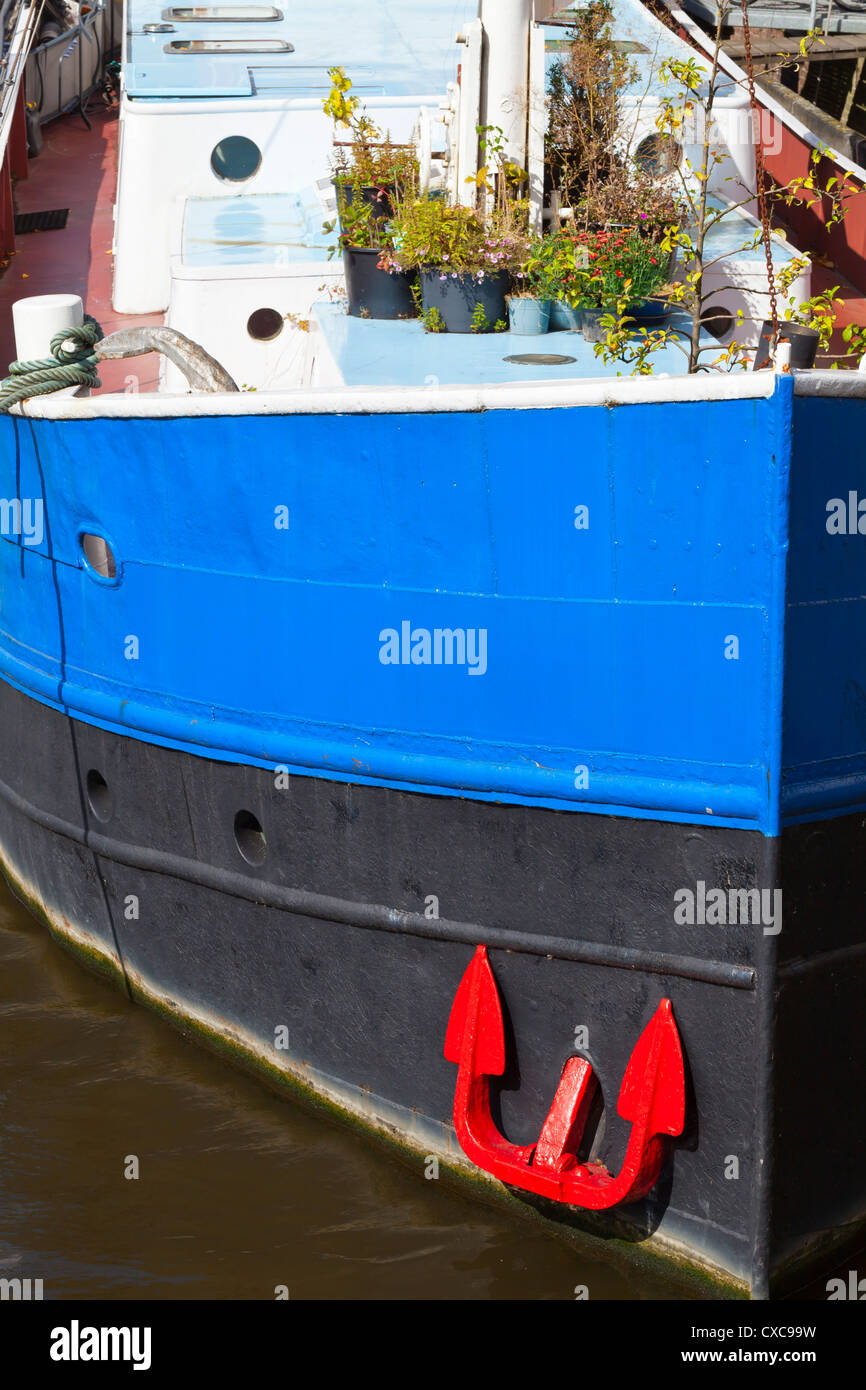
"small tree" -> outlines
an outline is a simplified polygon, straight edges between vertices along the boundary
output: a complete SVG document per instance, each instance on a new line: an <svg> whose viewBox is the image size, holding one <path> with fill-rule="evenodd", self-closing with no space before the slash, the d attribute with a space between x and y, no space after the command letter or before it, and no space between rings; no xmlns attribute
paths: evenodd
<svg viewBox="0 0 866 1390"><path fill-rule="evenodd" d="M715 263L732 255L730 248L718 257L708 257L708 237L723 220L755 201L751 190L716 207L709 192L712 176L724 158L713 145L714 113L719 95L734 81L721 66L722 37L735 5L724 0L719 5L712 52L707 64L694 57L665 59L657 73L667 93L661 101L655 123L661 141L679 147L686 132L699 120L701 125L697 164L686 158L676 163L671 177L677 179L683 217L666 228L659 243L664 253L676 254L682 265L681 278L667 290L667 303L685 309L690 321L685 346L681 330L666 327L633 333L633 320L628 316L630 284L626 283L615 309L603 321L608 331L605 341L596 345L595 352L605 360L629 363L637 374L652 373L652 356L671 343L687 355L689 373L748 366L747 350L735 340L724 349L701 343L702 330L712 314L711 300L720 291L706 288L706 273ZM829 202L828 226L843 219L848 198L862 191L835 175L820 182L820 169L829 150L813 150L807 175L778 188L764 186L759 130L755 127L756 161L763 225L741 243L740 252L757 248L764 242L768 266L768 289L772 291L768 204ZM789 297L785 304L785 319L819 328L822 344L828 345L836 320L834 293L817 296L801 305ZM780 277L780 288L785 294L809 261L799 257ZM845 334L853 352L865 335L853 326ZM805 56L814 35L806 35L800 42L801 55ZM708 353L716 354L711 362L704 359Z"/></svg>
<svg viewBox="0 0 866 1390"><path fill-rule="evenodd" d="M546 144L546 161L551 184L571 208L583 207L584 222L590 220L594 201L619 161L616 152L622 94L635 78L637 67L615 47L611 29L613 11L610 0L594 0L583 9L574 12L574 29L562 58L553 64L548 80L549 120Z"/></svg>

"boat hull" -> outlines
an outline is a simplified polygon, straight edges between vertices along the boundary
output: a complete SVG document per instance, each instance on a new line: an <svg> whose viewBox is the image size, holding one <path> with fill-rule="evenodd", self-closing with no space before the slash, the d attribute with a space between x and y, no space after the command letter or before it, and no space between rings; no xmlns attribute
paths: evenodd
<svg viewBox="0 0 866 1390"><path fill-rule="evenodd" d="M857 1054L806 1036L829 977L811 970L786 981L776 1015L775 937L753 928L695 926L693 953L685 956L671 916L674 891L684 881L720 882L735 864L738 882L773 889L780 881L780 844L755 832L507 806L294 776L278 789L273 774L131 739L73 720L0 682L0 717L5 731L0 796L0 843L7 877L63 941L145 1003L278 1084L298 1085L418 1153L419 1179L429 1155L468 1172L451 1124L456 1069L442 1055L450 1004L476 943L486 941L505 1009L507 1071L495 1090L499 1122L513 1142L536 1140L566 1059L578 1050L592 1062L606 1102L592 1152L617 1171L629 1128L615 1113L615 1100L631 1049L662 996L672 999L687 1066L687 1122L650 1197L612 1213L589 1213L512 1191L511 1199L559 1226L638 1244L713 1274L732 1288L766 1293L774 1263L804 1260L832 1227L853 1234L858 1162L857 1121L822 1088L821 1066L858 1095ZM773 1074L776 1122L796 1145L796 1162L820 1165L822 1149L849 1156L830 1185L785 1183L789 1148L773 1139ZM245 867L232 829L239 806L252 810L268 833L265 864ZM813 838L863 845L862 817L850 817L828 829L791 831L790 862L796 866ZM828 967L836 1013L853 1018L856 974L844 960ZM91 810L87 775L96 768L111 791L111 816L102 821ZM768 1181L775 1158L778 1183L774 1210Z"/></svg>
<svg viewBox="0 0 866 1390"><path fill-rule="evenodd" d="M864 1055L858 1034L864 973L866 649L862 642L863 395L857 381L754 373L740 378L452 391L214 398L47 400L0 424L0 486L5 493L0 648L0 842L10 878L59 934L144 1001L276 1080L298 1082L425 1156L436 1154L504 1196L506 1190L463 1158L451 1126L457 1068L442 1053L451 1005L476 946L486 945L505 1016L506 1075L493 1083L494 1119L513 1145L536 1143L570 1056L588 1058L605 1100L588 1133L591 1156L620 1171L630 1130L616 1104L631 1053L662 999L670 999L686 1063L686 1121L649 1196L605 1215L511 1191L509 1200L555 1224L659 1249L759 1298L789 1286L862 1231ZM113 577L97 568L108 547L117 558Z"/></svg>

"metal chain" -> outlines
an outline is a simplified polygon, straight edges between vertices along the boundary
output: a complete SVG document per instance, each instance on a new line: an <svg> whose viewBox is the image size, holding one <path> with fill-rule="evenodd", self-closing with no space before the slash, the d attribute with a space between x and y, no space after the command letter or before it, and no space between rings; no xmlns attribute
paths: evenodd
<svg viewBox="0 0 866 1390"><path fill-rule="evenodd" d="M747 0L741 0L746 68L752 118L756 168L756 185L766 262L772 325L772 339L771 348L774 352L779 334L779 324L775 282L772 260L771 238L766 199L766 181L761 132L761 121L755 92L750 28L747 10Z"/></svg>

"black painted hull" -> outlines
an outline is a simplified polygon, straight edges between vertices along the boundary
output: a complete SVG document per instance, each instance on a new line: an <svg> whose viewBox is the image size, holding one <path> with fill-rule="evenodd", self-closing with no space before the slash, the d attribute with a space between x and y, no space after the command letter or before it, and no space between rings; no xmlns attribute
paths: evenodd
<svg viewBox="0 0 866 1390"><path fill-rule="evenodd" d="M277 1080L295 1080L423 1154L435 1153L468 1170L450 1126L456 1071L441 1052L451 1003L475 944L486 941L504 1005L509 1068L496 1098L501 1127L515 1143L536 1140L580 1026L606 1102L592 1152L617 1171L629 1132L614 1106L631 1050L662 996L672 1000L686 1061L687 1122L650 1197L614 1213L593 1214L513 1193L560 1225L641 1242L763 1298L816 1270L862 1229L864 1153L864 1060L858 1032L864 953L858 941L866 875L866 822L861 815L797 827L777 841L755 832L499 805L299 777L278 788L273 772L213 761L129 739L66 718L0 682L0 850L12 884L67 942L121 979L130 992ZM684 927L674 922L674 892L698 882L784 890L784 930L776 937L753 925ZM268 858L258 867L245 864L234 841L234 817L241 807L253 812L266 830ZM100 821L88 803L85 779L93 768L105 778L112 800L109 818Z"/></svg>

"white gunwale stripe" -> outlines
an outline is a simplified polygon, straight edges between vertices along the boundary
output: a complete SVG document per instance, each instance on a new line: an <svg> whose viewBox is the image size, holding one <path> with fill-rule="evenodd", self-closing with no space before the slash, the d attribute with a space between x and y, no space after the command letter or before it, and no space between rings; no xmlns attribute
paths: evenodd
<svg viewBox="0 0 866 1390"><path fill-rule="evenodd" d="M42 419L81 420L100 418L180 418L221 416L328 415L478 413L493 410L543 410L587 407L770 398L775 391L776 373L769 371L714 375L578 379L562 381L425 388L363 386L357 387L183 395L123 393L84 397L51 395L36 397L15 408L14 413Z"/></svg>

